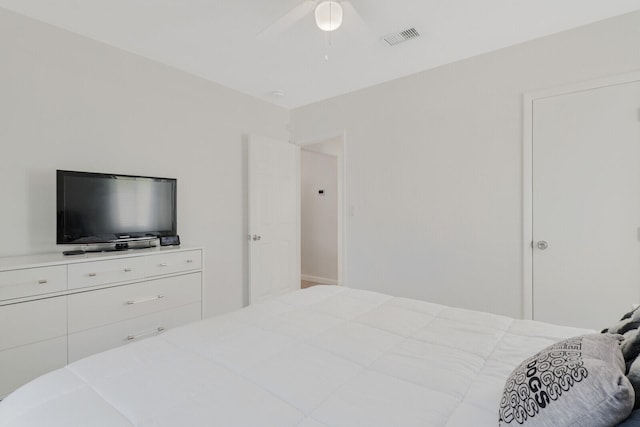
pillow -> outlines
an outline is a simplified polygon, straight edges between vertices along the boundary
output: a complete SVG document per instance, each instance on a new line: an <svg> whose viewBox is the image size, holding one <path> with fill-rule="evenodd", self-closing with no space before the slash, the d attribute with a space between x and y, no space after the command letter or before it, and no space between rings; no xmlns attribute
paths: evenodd
<svg viewBox="0 0 640 427"><path fill-rule="evenodd" d="M624 315L619 322L612 326L602 330L602 333L607 333L624 335L624 339L622 345L622 351L627 367L627 372L628 372L631 364L640 353L640 341L639 337L640 317L640 306L639 306Z"/></svg>
<svg viewBox="0 0 640 427"><path fill-rule="evenodd" d="M634 390L636 396L636 400L634 405L634 409L638 409L640 406L640 358L636 358L634 362L630 366L627 372L627 376Z"/></svg>
<svg viewBox="0 0 640 427"><path fill-rule="evenodd" d="M617 426L618 427L636 427L640 426L640 410L636 410L632 412L632 413L625 421Z"/></svg>
<svg viewBox="0 0 640 427"><path fill-rule="evenodd" d="M635 396L633 388L625 375L625 365L619 345L622 336L610 334L592 334L566 339L550 346L522 362L507 378L499 409L499 426L547 426L551 427L566 426L586 427L591 426L613 426L627 418L633 409Z"/></svg>
<svg viewBox="0 0 640 427"><path fill-rule="evenodd" d="M626 364L626 370L628 374L631 366L640 354L640 329L634 329L628 331L623 335L623 339L621 345L622 354Z"/></svg>
<svg viewBox="0 0 640 427"><path fill-rule="evenodd" d="M621 318L619 322L612 326L603 330L602 329L602 334L608 332L614 334L624 334L628 331L632 329L637 329L640 325L640 306L635 308L631 311L627 313Z"/></svg>
<svg viewBox="0 0 640 427"><path fill-rule="evenodd" d="M640 358L637 357L640 355L640 319L640 307L638 307L627 313L621 318L619 322L612 326L603 330L601 333L622 334L623 338L621 345L622 354L626 365L626 374L634 389L636 397L634 408L640 408Z"/></svg>

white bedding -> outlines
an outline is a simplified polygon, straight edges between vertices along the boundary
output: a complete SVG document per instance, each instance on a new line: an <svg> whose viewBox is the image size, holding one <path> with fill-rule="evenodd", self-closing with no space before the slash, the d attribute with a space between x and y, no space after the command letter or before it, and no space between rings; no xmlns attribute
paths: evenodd
<svg viewBox="0 0 640 427"><path fill-rule="evenodd" d="M334 286L318 286L290 294L225 315L177 328L152 338L89 357L36 379L0 402L0 426L111 426L251 426L298 427L411 426L497 426L499 402L505 378L522 360L555 341L590 331L521 320Z"/></svg>

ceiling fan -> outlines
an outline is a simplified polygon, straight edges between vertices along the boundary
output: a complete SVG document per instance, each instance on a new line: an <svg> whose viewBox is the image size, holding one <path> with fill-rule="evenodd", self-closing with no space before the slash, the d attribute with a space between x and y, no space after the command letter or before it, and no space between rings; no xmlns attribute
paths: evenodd
<svg viewBox="0 0 640 427"><path fill-rule="evenodd" d="M326 0L304 0L291 9L285 14L258 34L258 37L264 37L283 32L308 15L313 11L316 24L321 30L329 32L338 29L342 24L344 15L355 20L361 21L357 12L353 7L350 1Z"/></svg>

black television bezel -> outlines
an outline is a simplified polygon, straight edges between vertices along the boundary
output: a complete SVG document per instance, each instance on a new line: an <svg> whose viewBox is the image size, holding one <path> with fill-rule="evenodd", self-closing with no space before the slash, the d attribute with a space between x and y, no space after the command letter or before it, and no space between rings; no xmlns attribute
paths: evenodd
<svg viewBox="0 0 640 427"><path fill-rule="evenodd" d="M172 178L110 173L91 172L64 170L56 170L56 244L63 245L80 245L101 244L116 243L155 239L164 236L170 236L177 235L177 178ZM68 176L109 179L126 178L143 179L161 182L173 182L173 206L171 230L163 230L139 232L137 234L145 234L145 236L129 236L125 238L119 238L114 234L115 239L100 239L95 236L83 236L81 241L65 239L64 228L64 205L65 195L64 178Z"/></svg>

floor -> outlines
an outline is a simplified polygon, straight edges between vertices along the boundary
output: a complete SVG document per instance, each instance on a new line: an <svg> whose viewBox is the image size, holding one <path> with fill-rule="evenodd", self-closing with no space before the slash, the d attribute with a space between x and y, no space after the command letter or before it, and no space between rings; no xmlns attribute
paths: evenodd
<svg viewBox="0 0 640 427"><path fill-rule="evenodd" d="M324 284L305 280L304 280L301 280L301 289L304 289L313 286L318 285L322 285Z"/></svg>

